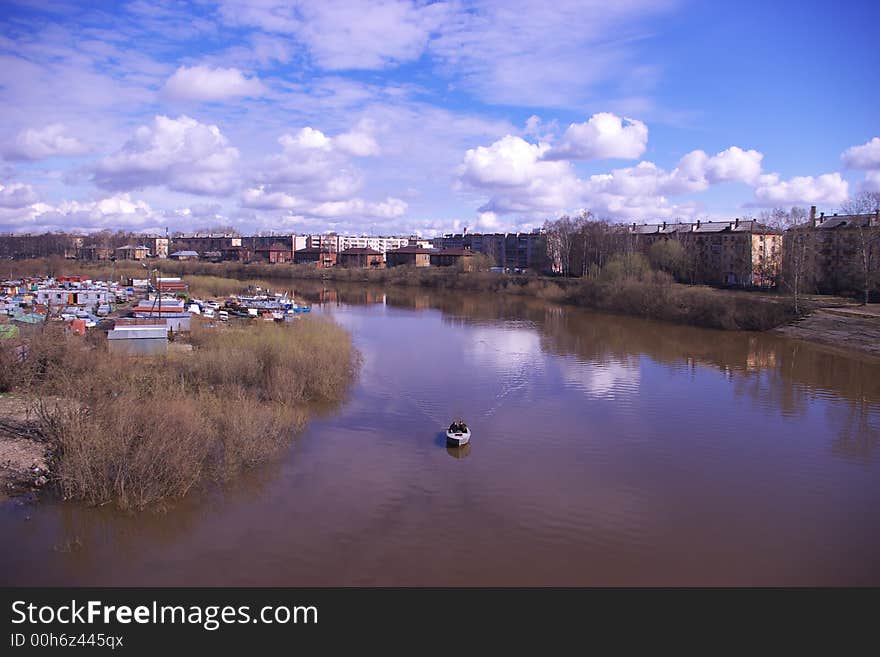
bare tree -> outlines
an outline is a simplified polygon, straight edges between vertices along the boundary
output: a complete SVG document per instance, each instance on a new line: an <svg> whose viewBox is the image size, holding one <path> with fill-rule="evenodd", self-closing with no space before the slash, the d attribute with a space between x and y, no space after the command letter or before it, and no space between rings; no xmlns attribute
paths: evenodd
<svg viewBox="0 0 880 657"><path fill-rule="evenodd" d="M877 276L880 245L880 231L876 225L880 211L880 192L863 192L862 194L842 205L839 211L848 215L865 215L855 218L857 262L857 267L859 274L859 281L862 288L864 305L869 302L870 292Z"/></svg>
<svg viewBox="0 0 880 657"><path fill-rule="evenodd" d="M548 256L551 261L554 270L565 276L571 276L571 254L574 241L574 223L568 215L564 215L557 220L545 222L544 227L547 237L546 241Z"/></svg>
<svg viewBox="0 0 880 657"><path fill-rule="evenodd" d="M815 237L813 227L809 224L806 209L794 207L787 211L782 208L774 208L773 211L761 213L761 222L783 231L781 280L782 286L789 290L793 296L795 313L800 313L801 307L800 300L804 291L812 287L815 277Z"/></svg>

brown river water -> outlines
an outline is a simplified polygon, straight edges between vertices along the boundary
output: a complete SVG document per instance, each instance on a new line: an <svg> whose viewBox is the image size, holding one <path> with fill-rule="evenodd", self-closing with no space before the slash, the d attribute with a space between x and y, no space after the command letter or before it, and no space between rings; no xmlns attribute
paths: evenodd
<svg viewBox="0 0 880 657"><path fill-rule="evenodd" d="M327 314L349 329L365 363L346 403L317 415L284 456L223 488L186 498L164 513L126 514L54 501L31 505L13 501L0 505L0 584L34 585L741 585L880 584L880 365L767 334L725 333L602 314L527 298L363 289L311 291L315 314ZM474 434L469 448L447 449L442 432L456 415L468 420Z"/></svg>

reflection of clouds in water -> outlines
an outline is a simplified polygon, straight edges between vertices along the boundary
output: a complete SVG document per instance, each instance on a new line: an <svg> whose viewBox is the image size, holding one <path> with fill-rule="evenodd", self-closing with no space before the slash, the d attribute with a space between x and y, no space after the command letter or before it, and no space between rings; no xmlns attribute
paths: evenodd
<svg viewBox="0 0 880 657"><path fill-rule="evenodd" d="M536 366L541 359L541 351L540 338L535 330L529 329L500 326L498 327L479 327L472 330L465 348L468 357L476 365L502 371L518 371L525 365Z"/></svg>
<svg viewBox="0 0 880 657"><path fill-rule="evenodd" d="M583 362L568 358L558 361L562 378L567 385L577 388L592 396L611 398L636 394L640 383L641 371L638 362L615 359L602 362L598 361Z"/></svg>

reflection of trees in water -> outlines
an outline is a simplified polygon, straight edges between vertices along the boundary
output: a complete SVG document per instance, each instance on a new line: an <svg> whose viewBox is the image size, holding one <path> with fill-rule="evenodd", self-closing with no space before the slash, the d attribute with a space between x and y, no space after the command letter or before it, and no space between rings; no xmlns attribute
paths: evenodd
<svg viewBox="0 0 880 657"><path fill-rule="evenodd" d="M584 362L602 365L633 362L633 358L642 354L670 368L710 367L726 374L736 395L749 398L756 406L788 416L803 416L814 399L828 400L829 425L839 428L833 444L834 453L852 458L869 459L874 455L880 433L880 366L855 357L842 356L815 346L773 335L742 332L723 332L669 324L629 317L603 314L529 298L485 295L443 295L435 297L435 304L456 322L478 324L494 321L528 320L538 329L542 351L560 356L572 356Z"/></svg>
<svg viewBox="0 0 880 657"><path fill-rule="evenodd" d="M161 508L156 508L137 513L122 512L110 507L95 508L76 502L62 502L57 505L59 526L55 545L56 559L63 561L65 573L77 573L88 580L95 573L102 573L104 558L113 563L135 564L143 560L144 556L177 544L181 537L190 536L200 528L214 532L224 530L210 522L211 509L217 497L225 496L229 491L223 486L212 487L182 499L171 501ZM261 498L269 484L279 476L283 462L279 459L246 471L228 484L238 502L249 509L248 500ZM105 578L101 575L96 575L102 582ZM275 520L267 518L267 523Z"/></svg>
<svg viewBox="0 0 880 657"><path fill-rule="evenodd" d="M219 532L218 539L222 542L223 528L210 522L209 517L216 498L232 495L247 516L264 506L251 507L249 501L265 497L266 490L280 475L284 460L292 445L284 448L272 459L242 472L233 479L222 484L207 484L205 488L182 499L168 501L163 506L136 513L121 512L111 507L95 508L76 502L57 502L59 525L54 549L58 560L64 562L66 571L78 573L87 578L93 573L102 571L102 559L110 552L114 563L134 563L142 559L144 554L176 544L182 536L190 536L198 528L212 532ZM329 403L313 403L308 406L309 419L334 413L344 401ZM275 516L264 518L267 525L277 521ZM270 507L266 512L275 513Z"/></svg>
<svg viewBox="0 0 880 657"><path fill-rule="evenodd" d="M831 405L828 409L829 418L834 425L840 427L832 442L832 451L837 455L854 460L867 461L871 460L877 447L880 436L880 413L876 404L871 404L865 400L848 400L846 405Z"/></svg>
<svg viewBox="0 0 880 657"><path fill-rule="evenodd" d="M710 367L726 374L736 395L750 398L757 406L789 416L803 416L814 399L829 399L829 423L841 427L834 441L834 453L855 458L870 458L876 449L880 419L880 366L854 357L842 356L812 345L768 334L717 331L594 312L584 309L560 305L530 296L489 294L418 288L384 288L387 305L405 308L436 308L442 311L446 322L463 325L493 324L498 321L527 322L538 330L541 349L548 353L600 365L612 363L631 363L640 353L670 368Z"/></svg>

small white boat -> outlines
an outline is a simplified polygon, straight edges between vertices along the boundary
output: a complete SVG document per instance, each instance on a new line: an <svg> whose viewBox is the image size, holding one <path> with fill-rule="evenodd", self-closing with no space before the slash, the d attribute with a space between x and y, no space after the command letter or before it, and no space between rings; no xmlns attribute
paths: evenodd
<svg viewBox="0 0 880 657"><path fill-rule="evenodd" d="M446 431L447 440L447 444L455 446L462 446L469 443L471 432L468 426L462 421L454 421Z"/></svg>

